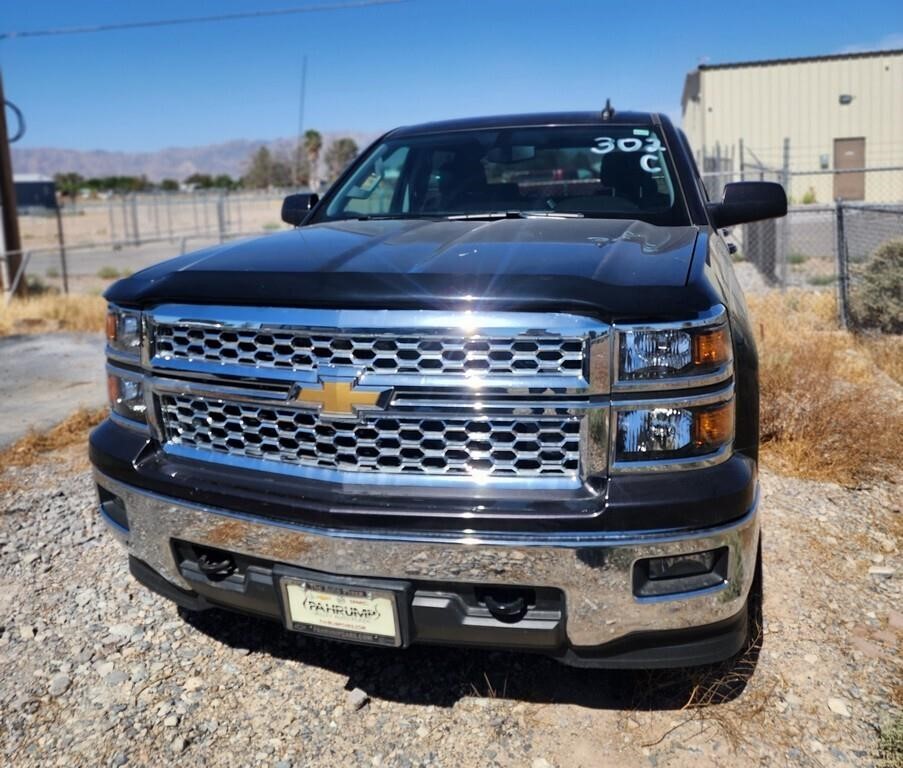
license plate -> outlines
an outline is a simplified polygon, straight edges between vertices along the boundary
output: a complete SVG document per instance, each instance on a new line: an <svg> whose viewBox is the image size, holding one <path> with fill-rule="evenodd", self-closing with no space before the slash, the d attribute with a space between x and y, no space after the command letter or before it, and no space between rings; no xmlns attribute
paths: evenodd
<svg viewBox="0 0 903 768"><path fill-rule="evenodd" d="M353 585L283 577L281 581L288 627L297 631L333 638L380 645L401 646L401 639L396 592Z"/></svg>

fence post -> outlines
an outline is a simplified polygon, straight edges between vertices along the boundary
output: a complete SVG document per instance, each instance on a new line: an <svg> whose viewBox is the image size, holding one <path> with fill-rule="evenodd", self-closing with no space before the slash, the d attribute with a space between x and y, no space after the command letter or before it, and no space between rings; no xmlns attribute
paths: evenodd
<svg viewBox="0 0 903 768"><path fill-rule="evenodd" d="M122 241L123 246L128 241L129 237L128 205L126 193L122 193L121 199L122 207L123 236Z"/></svg>
<svg viewBox="0 0 903 768"><path fill-rule="evenodd" d="M779 278L782 290L786 289L787 277L787 264L789 237L789 229L786 217L780 221ZM785 137L783 143L783 152L782 175L781 182L789 199L790 196L790 139Z"/></svg>
<svg viewBox="0 0 903 768"><path fill-rule="evenodd" d="M742 137L738 141L739 167L739 175L740 181L745 181L745 164L744 145L744 141Z"/></svg>
<svg viewBox="0 0 903 768"><path fill-rule="evenodd" d="M68 295L69 291L66 252L65 247L63 223L61 210L58 204L56 208L56 213L58 229L59 253L61 265L61 270L62 284L64 293Z"/></svg>
<svg viewBox="0 0 903 768"><path fill-rule="evenodd" d="M225 193L221 192L217 198L216 207L219 243L223 243L225 239L225 223L224 219L225 213Z"/></svg>
<svg viewBox="0 0 903 768"><path fill-rule="evenodd" d="M134 245L138 246L141 244L138 220L137 201L137 193L132 193L131 200L131 211L133 226L133 239Z"/></svg>
<svg viewBox="0 0 903 768"><path fill-rule="evenodd" d="M115 223L114 206L112 193L109 194L108 201L108 207L110 230L110 241L115 245L117 241L115 230Z"/></svg>
<svg viewBox="0 0 903 768"><path fill-rule="evenodd" d="M835 202L836 240L836 249L837 291L838 321L841 329L848 330L848 276L847 269L848 257L846 244L843 200L838 198Z"/></svg>

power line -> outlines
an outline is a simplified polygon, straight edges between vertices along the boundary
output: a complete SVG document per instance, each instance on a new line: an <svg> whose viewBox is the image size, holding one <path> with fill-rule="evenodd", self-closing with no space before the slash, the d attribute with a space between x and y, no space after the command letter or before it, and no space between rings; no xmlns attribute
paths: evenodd
<svg viewBox="0 0 903 768"><path fill-rule="evenodd" d="M402 3L408 0L347 0L347 1L281 9L229 13L216 15L106 24L90 26L53 28L0 33L0 40L22 38L57 36L118 31L128 29L148 28L199 23L226 21L251 18L260 18L361 8L366 7Z"/></svg>

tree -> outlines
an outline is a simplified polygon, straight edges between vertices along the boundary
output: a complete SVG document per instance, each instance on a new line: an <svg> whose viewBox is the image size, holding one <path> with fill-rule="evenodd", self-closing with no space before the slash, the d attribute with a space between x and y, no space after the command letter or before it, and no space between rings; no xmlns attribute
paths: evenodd
<svg viewBox="0 0 903 768"><path fill-rule="evenodd" d="M85 184L85 179L78 173L71 172L67 173L58 173L54 175L54 180L57 188L63 196L73 199L77 196L80 190Z"/></svg>
<svg viewBox="0 0 903 768"><path fill-rule="evenodd" d="M251 188L265 188L269 186L273 160L270 151L265 147L260 147L252 156L248 164L248 169L243 179L244 185Z"/></svg>
<svg viewBox="0 0 903 768"><path fill-rule="evenodd" d="M248 170L243 179L244 185L251 188L286 187L291 185L292 173L291 165L285 157L273 155L267 147L260 147L252 156L249 162Z"/></svg>
<svg viewBox="0 0 903 768"><path fill-rule="evenodd" d="M230 190L235 188L238 184L227 174L219 174L212 179L212 186L217 188Z"/></svg>
<svg viewBox="0 0 903 768"><path fill-rule="evenodd" d="M354 159L358 153L358 146L351 138L340 138L333 142L327 150L324 157L330 182L335 180L341 173Z"/></svg>
<svg viewBox="0 0 903 768"><path fill-rule="evenodd" d="M314 129L310 129L305 132L304 136L303 147L307 157L307 180L310 187L313 191L317 191L318 181L318 169L319 157L322 147L322 137L320 133Z"/></svg>
<svg viewBox="0 0 903 768"><path fill-rule="evenodd" d="M185 179L185 184L192 186L199 189L208 189L214 186L213 178L208 174L194 173Z"/></svg>
<svg viewBox="0 0 903 768"><path fill-rule="evenodd" d="M162 180L160 184L160 188L162 191L173 192L179 190L179 184L176 180L167 178Z"/></svg>

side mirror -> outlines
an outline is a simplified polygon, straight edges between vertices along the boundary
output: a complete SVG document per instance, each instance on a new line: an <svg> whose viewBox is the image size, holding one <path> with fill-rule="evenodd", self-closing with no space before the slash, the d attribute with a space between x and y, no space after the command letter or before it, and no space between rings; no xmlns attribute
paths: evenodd
<svg viewBox="0 0 903 768"><path fill-rule="evenodd" d="M764 182L753 181L729 183L725 185L721 203L708 203L707 208L713 226L717 228L728 227L739 224L784 216L787 212L787 201L785 191L781 185L773 182Z"/></svg>
<svg viewBox="0 0 903 768"><path fill-rule="evenodd" d="M299 193L286 196L284 199L281 211L281 217L283 221L294 226L300 226L312 208L316 205L319 200L319 195L316 193Z"/></svg>

